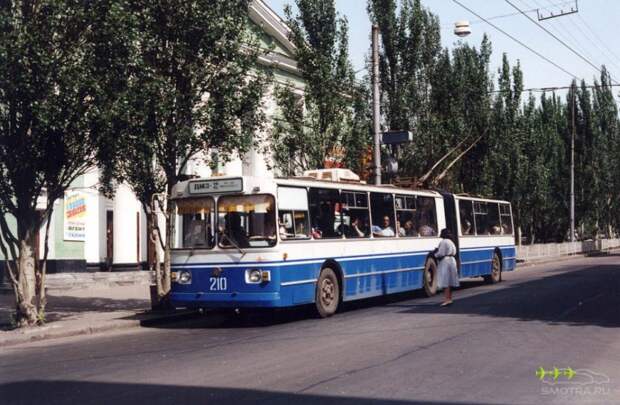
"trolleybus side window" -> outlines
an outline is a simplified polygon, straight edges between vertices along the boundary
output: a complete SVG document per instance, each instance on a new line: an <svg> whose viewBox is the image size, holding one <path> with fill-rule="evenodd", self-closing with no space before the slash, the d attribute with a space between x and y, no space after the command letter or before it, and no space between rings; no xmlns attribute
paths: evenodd
<svg viewBox="0 0 620 405"><path fill-rule="evenodd" d="M291 187L278 187L278 232L281 239L306 239L310 237L310 231L307 192L305 188Z"/></svg>
<svg viewBox="0 0 620 405"><path fill-rule="evenodd" d="M338 190L332 189L328 189L310 188L309 193L311 228L312 235L315 239L326 238L342 238L340 226L341 222L340 201L340 194Z"/></svg>
<svg viewBox="0 0 620 405"><path fill-rule="evenodd" d="M416 224L416 197L414 196L397 195L395 198L395 204L397 219L396 226L399 236L404 237L412 237L419 236Z"/></svg>
<svg viewBox="0 0 620 405"><path fill-rule="evenodd" d="M468 235L474 235L475 231L473 213L473 205L472 201L466 200L458 200L459 209L459 213L461 230L461 234L465 236Z"/></svg>
<svg viewBox="0 0 620 405"><path fill-rule="evenodd" d="M180 226L179 239L176 244L176 248L212 248L214 244L213 227L214 201L210 196L205 198L201 198L181 199L176 201L177 213L180 219Z"/></svg>
<svg viewBox="0 0 620 405"><path fill-rule="evenodd" d="M487 212L488 230L491 235L501 235L501 228L499 214L499 203L493 203L489 202L487 205Z"/></svg>
<svg viewBox="0 0 620 405"><path fill-rule="evenodd" d="M417 210L416 217L416 223L418 234L421 236L434 236L438 235L437 224L437 215L436 211L435 200L433 197L417 196L416 201Z"/></svg>
<svg viewBox="0 0 620 405"><path fill-rule="evenodd" d="M473 205L474 207L474 215L475 223L476 235L489 235L488 224L488 220L487 203L480 201L474 201Z"/></svg>
<svg viewBox="0 0 620 405"><path fill-rule="evenodd" d="M344 234L346 238L368 238L370 235L370 221L368 205L368 193L362 192L342 191L341 195L342 209L342 222L340 226L340 231Z"/></svg>
<svg viewBox="0 0 620 405"><path fill-rule="evenodd" d="M218 244L224 248L239 248L268 247L276 245L276 230L275 203L272 195L244 195L242 196L221 196L218 201Z"/></svg>
<svg viewBox="0 0 620 405"><path fill-rule="evenodd" d="M382 193L371 193L370 198L372 217L372 232L374 237L393 237L396 235L395 230L394 200L392 194Z"/></svg>
<svg viewBox="0 0 620 405"><path fill-rule="evenodd" d="M500 216L501 222L502 234L507 235L513 235L512 223L511 210L509 204L501 203L500 206Z"/></svg>

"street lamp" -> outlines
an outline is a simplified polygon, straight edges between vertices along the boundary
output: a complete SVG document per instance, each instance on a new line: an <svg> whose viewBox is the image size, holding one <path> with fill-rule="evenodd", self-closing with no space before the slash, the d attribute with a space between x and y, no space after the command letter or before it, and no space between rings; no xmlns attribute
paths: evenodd
<svg viewBox="0 0 620 405"><path fill-rule="evenodd" d="M455 23L454 34L460 37L465 37L472 33L471 32L470 24L468 20L461 20L456 22Z"/></svg>

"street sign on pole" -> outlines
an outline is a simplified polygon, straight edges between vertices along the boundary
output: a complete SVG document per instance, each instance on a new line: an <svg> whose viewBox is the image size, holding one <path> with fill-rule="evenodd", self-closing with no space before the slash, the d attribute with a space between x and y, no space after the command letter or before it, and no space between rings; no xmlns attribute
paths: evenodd
<svg viewBox="0 0 620 405"><path fill-rule="evenodd" d="M382 143L386 145L393 145L405 143L413 141L413 135L411 131L388 131L382 133Z"/></svg>

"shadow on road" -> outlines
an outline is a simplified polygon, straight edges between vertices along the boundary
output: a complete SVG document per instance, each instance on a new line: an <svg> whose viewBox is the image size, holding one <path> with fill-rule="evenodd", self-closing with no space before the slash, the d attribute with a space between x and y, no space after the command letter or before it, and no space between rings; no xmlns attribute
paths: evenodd
<svg viewBox="0 0 620 405"><path fill-rule="evenodd" d="M605 327L620 327L620 266L604 265L595 267L583 268L568 272L564 270L546 272L543 278L511 284L505 288L495 289L468 297L460 298L458 289L454 296L454 304L448 307L408 304L392 305L406 308L401 312L414 314L429 313L469 314L473 315L512 318L524 321L541 321L551 323L574 325L591 325Z"/></svg>
<svg viewBox="0 0 620 405"><path fill-rule="evenodd" d="M425 299L421 290L349 302L345 302L340 313L337 317L373 307L402 309L400 313L425 314L464 314L494 317L512 318L524 321L538 321L576 325L593 325L607 327L620 327L620 316L617 311L620 306L620 266L606 265L568 271L564 268L552 269L539 273L541 277L534 280L518 281L491 286L475 291L475 295L460 298L459 294L465 294L468 290L484 286L484 281L476 279L461 281L461 287L455 291L455 303L449 307L440 308L438 304L442 298ZM231 311L208 311L206 315L190 319L186 322L164 324L144 325L148 327L172 329L237 328L266 327L316 318L312 305L275 310L241 310L238 314Z"/></svg>
<svg viewBox="0 0 620 405"><path fill-rule="evenodd" d="M213 404L321 404L357 405L386 404L390 405L449 404L453 402L412 401L315 395L249 389L166 385L110 383L71 381L25 381L0 385L0 396L3 404L97 404L125 404L146 403L150 405L182 403ZM466 404L464 401L457 404Z"/></svg>

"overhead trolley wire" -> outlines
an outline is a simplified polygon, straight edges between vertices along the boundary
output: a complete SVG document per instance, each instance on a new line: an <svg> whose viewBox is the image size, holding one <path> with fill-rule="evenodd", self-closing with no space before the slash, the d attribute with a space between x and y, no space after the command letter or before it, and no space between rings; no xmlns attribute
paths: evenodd
<svg viewBox="0 0 620 405"><path fill-rule="evenodd" d="M579 14L577 14L577 18L583 23L586 28L593 36L597 42L601 44L606 50L608 55L616 67L620 68L620 65L616 64L615 61L620 61L620 57L618 57L616 53L610 48L607 45L590 26L584 18Z"/></svg>
<svg viewBox="0 0 620 405"><path fill-rule="evenodd" d="M574 54L591 66L600 73L602 73L601 69L594 64L589 60L575 50L564 41L556 36L556 35L543 26L520 9L509 0L503 0L518 11L533 23L537 25L540 28L559 42ZM611 80L618 83L614 78L610 76Z"/></svg>
<svg viewBox="0 0 620 405"><path fill-rule="evenodd" d="M477 17L508 37L539 57L575 79L578 79L579 77L561 66L526 44L505 31L496 25L486 19L462 3L458 0L451 0L455 3Z"/></svg>

